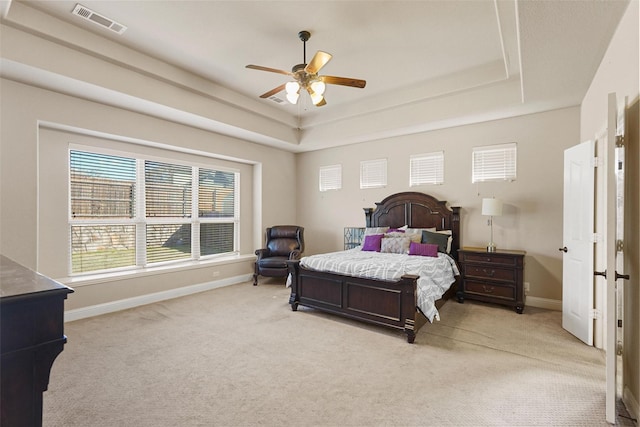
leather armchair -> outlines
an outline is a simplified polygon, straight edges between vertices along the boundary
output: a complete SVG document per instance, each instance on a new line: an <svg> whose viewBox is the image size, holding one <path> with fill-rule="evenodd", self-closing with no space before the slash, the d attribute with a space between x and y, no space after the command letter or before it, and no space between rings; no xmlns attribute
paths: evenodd
<svg viewBox="0 0 640 427"><path fill-rule="evenodd" d="M299 226L291 225L278 225L266 229L265 239L266 243L264 248L254 251L257 256L253 278L253 285L256 286L258 275L269 277L286 277L288 274L288 268L287 261L300 259L301 255L304 250L304 228Z"/></svg>

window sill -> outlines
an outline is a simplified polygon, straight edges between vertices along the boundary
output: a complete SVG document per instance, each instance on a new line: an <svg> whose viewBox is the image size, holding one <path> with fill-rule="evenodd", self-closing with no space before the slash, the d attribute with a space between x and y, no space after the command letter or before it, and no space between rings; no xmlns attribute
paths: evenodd
<svg viewBox="0 0 640 427"><path fill-rule="evenodd" d="M164 274L168 272L175 272L205 268L210 268L216 266L238 263L255 260L255 255L251 254L224 257L201 261L191 261L137 269L106 273L59 278L55 280L65 285L72 287L78 287L99 284L126 279L144 277Z"/></svg>

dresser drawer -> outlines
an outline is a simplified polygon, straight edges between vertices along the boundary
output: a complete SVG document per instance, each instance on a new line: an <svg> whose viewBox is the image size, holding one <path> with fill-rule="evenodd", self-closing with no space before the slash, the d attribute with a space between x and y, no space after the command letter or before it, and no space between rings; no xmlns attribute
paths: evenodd
<svg viewBox="0 0 640 427"><path fill-rule="evenodd" d="M505 281L515 283L516 279L516 270L512 268L503 268L492 266L487 266L472 264L464 264L464 273L465 277L474 277Z"/></svg>
<svg viewBox="0 0 640 427"><path fill-rule="evenodd" d="M465 294L472 294L485 296L495 298L507 299L513 301L516 299L516 290L515 286L502 285L498 284L466 279L464 283L464 290Z"/></svg>
<svg viewBox="0 0 640 427"><path fill-rule="evenodd" d="M489 263L494 265L498 264L508 266L516 266L517 264L518 258L513 256L502 256L494 254L488 253L462 253L462 259L464 263L470 262L485 263Z"/></svg>

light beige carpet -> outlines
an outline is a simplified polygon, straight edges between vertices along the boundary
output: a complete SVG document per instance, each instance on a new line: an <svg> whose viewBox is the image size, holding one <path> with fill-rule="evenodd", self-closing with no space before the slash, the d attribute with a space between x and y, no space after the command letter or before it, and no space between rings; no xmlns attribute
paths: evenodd
<svg viewBox="0 0 640 427"><path fill-rule="evenodd" d="M343 319L301 307L296 313L288 305L289 290L273 279L255 287L248 283L66 324L67 345L53 366L49 388L44 397L44 426L52 426L390 426L606 426L604 411L605 385L604 353L578 341L561 328L561 313L527 307L521 316L506 308L470 302L449 301L441 311L442 321L422 327L413 345L407 343L403 333ZM620 419L620 425L634 425L631 421Z"/></svg>

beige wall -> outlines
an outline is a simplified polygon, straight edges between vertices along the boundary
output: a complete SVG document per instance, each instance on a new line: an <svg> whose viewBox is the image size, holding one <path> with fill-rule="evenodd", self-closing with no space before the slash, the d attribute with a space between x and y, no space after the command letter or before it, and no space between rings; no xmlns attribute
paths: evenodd
<svg viewBox="0 0 640 427"><path fill-rule="evenodd" d="M70 310L207 282L251 274L256 241L261 240L263 226L279 223L292 223L296 221L295 202L291 196L296 190L294 154L162 120L2 79L0 88L2 95L0 111L0 179L0 252L18 262L71 284L76 291L69 298L66 308ZM243 171L242 182L241 258L218 262L201 268L168 270L117 280L93 280L87 283L71 282L63 278L66 274L61 255L66 253L68 241L60 238L60 227L64 227L67 209L65 160L66 154L64 142L54 142L49 133L42 131L45 123L83 130L74 142L93 140L81 136L83 131L99 132L114 138L173 146L177 149L240 159ZM119 147L130 145L132 149L153 154L159 151L131 142L112 142ZM266 202L256 207L252 191L255 186L261 191L258 198ZM205 156L203 162L213 161Z"/></svg>
<svg viewBox="0 0 640 427"><path fill-rule="evenodd" d="M495 196L504 200L504 215L494 219L494 240L500 248L527 250L525 274L525 281L530 283L530 301L557 308L561 297L562 258L558 250L562 245L562 206L563 150L579 142L579 107L573 107L554 111L418 134L409 136L311 152L297 155L298 189L297 206L299 223L306 227L307 254L340 250L343 242L343 226L364 226L363 207L375 207L374 203L393 193L404 191L420 191L448 201L451 206L462 206L461 235L462 246L486 246L490 236L486 218L480 214L481 198ZM518 153L518 176L516 181L509 182L471 184L471 147L516 141ZM441 150L445 151L445 184L436 186L409 187L409 155ZM386 188L359 190L359 161L388 158L388 184ZM318 191L318 167L342 163L343 182L342 190L325 192Z"/></svg>
<svg viewBox="0 0 640 427"><path fill-rule="evenodd" d="M639 36L640 14L638 1L631 1L623 17L581 105L581 139L594 139L606 128L607 116L607 99L609 93L616 93L619 111L633 110L633 118L627 117L628 135L627 142L631 155L627 163L629 174L628 191L625 203L627 220L625 234L626 264L631 280L623 283L625 299L623 309L624 341L623 364L623 398L628 409L637 417L640 398L640 317L637 310L640 306L639 277L640 254L638 248L639 243L640 227L638 211L640 183L638 179L640 166L638 131L639 67Z"/></svg>

